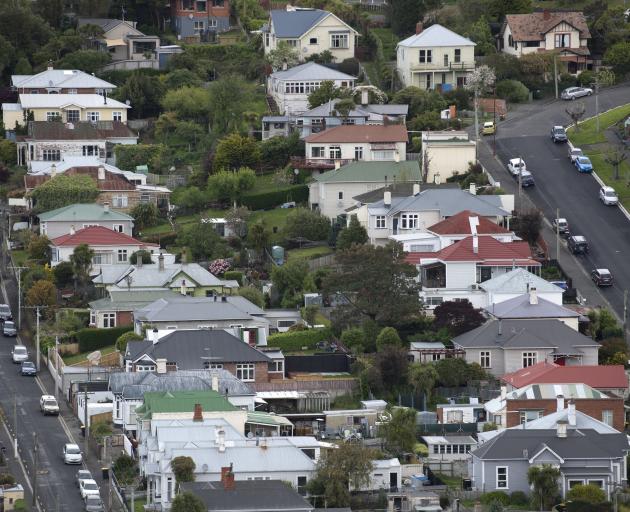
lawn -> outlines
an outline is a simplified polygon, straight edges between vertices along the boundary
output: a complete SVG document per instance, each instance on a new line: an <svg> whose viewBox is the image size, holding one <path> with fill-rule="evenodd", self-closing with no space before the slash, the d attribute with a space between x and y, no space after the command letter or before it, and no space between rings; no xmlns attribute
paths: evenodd
<svg viewBox="0 0 630 512"><path fill-rule="evenodd" d="M70 366L75 365L86 360L87 353L78 353L80 354L68 355L62 357L65 364ZM110 354L116 350L115 345L112 345L99 349L102 355Z"/></svg>
<svg viewBox="0 0 630 512"><path fill-rule="evenodd" d="M331 248L327 246L317 246L313 247L294 249L288 251L287 257L289 261L293 259L313 259L322 256L330 254L333 252Z"/></svg>
<svg viewBox="0 0 630 512"><path fill-rule="evenodd" d="M383 47L383 52L385 60L391 61L396 59L396 47L400 39L392 32L390 28L372 28L372 31L376 37L378 37L382 43Z"/></svg>
<svg viewBox="0 0 630 512"><path fill-rule="evenodd" d="M271 210L260 210L252 212L250 223L260 220L264 221L268 229L272 231L281 232L285 227L288 214L291 212L291 209L276 208Z"/></svg>
<svg viewBox="0 0 630 512"><path fill-rule="evenodd" d="M584 146L596 144L605 143L606 139L604 133L606 129L624 119L630 115L630 103L611 110L599 116L600 122L600 132L596 131L597 122L595 118L591 118L579 124L579 131L576 131L573 127L568 130L569 137L573 145L584 149Z"/></svg>
<svg viewBox="0 0 630 512"><path fill-rule="evenodd" d="M13 250L11 252L14 264L17 266L24 266L24 264L28 258L28 254L26 250Z"/></svg>
<svg viewBox="0 0 630 512"><path fill-rule="evenodd" d="M171 225L167 222L148 228L142 230L142 235L159 234L167 233L172 231ZM192 223L198 222L201 216L200 214L176 217L176 222L180 227ZM222 218L225 214L227 210L214 210L210 209L203 212L203 216L211 218Z"/></svg>
<svg viewBox="0 0 630 512"><path fill-rule="evenodd" d="M586 152L591 160L596 173L606 184L612 186L618 194L619 199L626 209L630 209L630 188L628 185L628 178L630 178L630 162L624 161L619 167L619 179L615 181L613 166L606 162L604 153Z"/></svg>

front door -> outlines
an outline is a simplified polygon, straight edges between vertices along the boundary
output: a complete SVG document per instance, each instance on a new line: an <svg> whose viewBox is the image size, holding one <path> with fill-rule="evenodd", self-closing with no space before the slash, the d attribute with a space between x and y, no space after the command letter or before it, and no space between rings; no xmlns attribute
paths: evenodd
<svg viewBox="0 0 630 512"><path fill-rule="evenodd" d="M393 220L393 234L398 234L398 218L394 217Z"/></svg>

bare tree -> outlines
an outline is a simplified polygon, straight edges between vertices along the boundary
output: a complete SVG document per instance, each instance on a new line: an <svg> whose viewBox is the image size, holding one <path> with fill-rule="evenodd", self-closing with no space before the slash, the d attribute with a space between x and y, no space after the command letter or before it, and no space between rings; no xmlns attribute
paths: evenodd
<svg viewBox="0 0 630 512"><path fill-rule="evenodd" d="M586 108L584 102L580 101L571 105L570 107L566 109L566 113L570 116L575 126L576 132L579 131L579 122L585 114Z"/></svg>
<svg viewBox="0 0 630 512"><path fill-rule="evenodd" d="M624 162L628 157L623 148L616 146L612 146L614 147L609 147L603 159L609 164L613 166L614 170L614 179L619 181L619 168L622 162Z"/></svg>

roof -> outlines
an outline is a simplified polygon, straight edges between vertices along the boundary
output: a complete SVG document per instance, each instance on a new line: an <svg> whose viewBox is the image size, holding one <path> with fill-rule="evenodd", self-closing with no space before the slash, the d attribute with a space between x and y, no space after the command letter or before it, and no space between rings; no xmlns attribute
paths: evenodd
<svg viewBox="0 0 630 512"><path fill-rule="evenodd" d="M153 360L164 359L177 365L178 369L189 370L203 369L205 363L239 363L270 362L269 358L261 352L224 330L199 329L201 330L176 330L162 337L156 342L146 340L129 342L125 352L125 359L135 361L146 356Z"/></svg>
<svg viewBox="0 0 630 512"><path fill-rule="evenodd" d="M79 70L48 69L37 74L31 75L11 75L11 86L18 88L70 88L83 89L87 88L104 89L115 89L116 85L105 81L92 75Z"/></svg>
<svg viewBox="0 0 630 512"><path fill-rule="evenodd" d="M160 298L175 298L180 295L177 292L166 289L148 290L135 290L131 289L126 291L110 291L110 296L90 302L89 306L92 311L132 311L144 307L149 304Z"/></svg>
<svg viewBox="0 0 630 512"><path fill-rule="evenodd" d="M583 40L591 38L586 19L583 13L574 11L570 12L559 11L555 12L546 10L542 12L535 12L528 14L510 14L506 15L505 24L509 25L512 34L512 38L516 41L539 41L544 40L546 34L560 23L565 22L580 31L580 36Z"/></svg>
<svg viewBox="0 0 630 512"><path fill-rule="evenodd" d="M409 107L407 104L370 104L366 105L355 105L349 113L348 117L363 117L370 118L375 114L379 116L385 116L389 115L396 116L407 115ZM299 115L299 117L329 117L334 115L336 104L342 99L336 98L328 101L318 106ZM266 120L274 116L266 116L264 119Z"/></svg>
<svg viewBox="0 0 630 512"><path fill-rule="evenodd" d="M455 345L465 348L486 347L509 349L532 348L555 348L554 353L566 355L581 354L580 347L600 347L597 342L567 326L559 320L547 319L532 319L526 320L520 319L498 320L493 319L466 333L461 334L452 340Z"/></svg>
<svg viewBox="0 0 630 512"><path fill-rule="evenodd" d="M418 34L415 34L399 42L397 46L412 47L452 47L475 46L474 42L438 24L434 24L424 30Z"/></svg>
<svg viewBox="0 0 630 512"><path fill-rule="evenodd" d="M445 349L444 343L438 342L410 342L410 350L421 350L426 349L433 350L437 349L440 350Z"/></svg>
<svg viewBox="0 0 630 512"><path fill-rule="evenodd" d="M91 221L89 222L124 221L133 222L133 218L126 214L115 211L94 203L88 204L74 204L39 214L40 222L72 222Z"/></svg>
<svg viewBox="0 0 630 512"><path fill-rule="evenodd" d="M270 16L276 38L298 38L308 31L318 23L328 16L330 12L318 9L297 9L293 10L281 9L271 10Z"/></svg>
<svg viewBox="0 0 630 512"><path fill-rule="evenodd" d="M391 192L392 198L397 197L402 197L406 198L413 195L413 183L407 182L396 182L388 185L353 197L353 199L362 204L368 204L376 202L383 199L385 190ZM439 185L431 183L423 183L421 186L422 189L429 188L448 188L460 190L459 184L453 183L444 183Z"/></svg>
<svg viewBox="0 0 630 512"><path fill-rule="evenodd" d="M544 361L531 366L505 375L500 380L515 387L520 388L535 383L539 384L552 383L558 384L580 382L597 389L628 389L628 378L623 365L610 365L602 366L594 365L572 366L563 366Z"/></svg>
<svg viewBox="0 0 630 512"><path fill-rule="evenodd" d="M160 413L187 412L192 413L196 404L201 405L203 411L210 412L227 412L240 410L230 403L224 396L217 392L210 390L202 391L185 391L163 392L151 392L145 393L143 405L136 408L136 413L142 415L146 418L151 418L153 414Z"/></svg>
<svg viewBox="0 0 630 512"><path fill-rule="evenodd" d="M117 19L105 18L97 18L79 17L77 20L79 27L89 24L98 26L102 28L105 33L123 23L127 24L133 29L135 24L134 22L125 21Z"/></svg>
<svg viewBox="0 0 630 512"><path fill-rule="evenodd" d="M110 171L105 168L104 173L105 179L98 179L99 170L100 166L78 166L67 169L63 174L68 176L81 175L90 176L94 181L99 191L133 191L137 187L127 179L123 174ZM24 176L24 185L29 191L56 177L51 174L28 174Z"/></svg>
<svg viewBox="0 0 630 512"><path fill-rule="evenodd" d="M422 439L428 444L467 444L476 445L477 441L470 436L447 435L449 436L422 436Z"/></svg>
<svg viewBox="0 0 630 512"><path fill-rule="evenodd" d="M575 410L575 425L571 425L569 421L569 407L549 414L537 419L528 421L527 424L521 424L509 428L518 429L554 429L559 421L567 421L567 428L586 429L592 429L602 434L619 433L616 429L580 411Z"/></svg>
<svg viewBox="0 0 630 512"><path fill-rule="evenodd" d="M526 293L532 288L536 288L538 294L543 293L561 293L564 291L559 287L522 268L517 268L489 280L480 283L480 287L487 291L503 293Z"/></svg>
<svg viewBox="0 0 630 512"><path fill-rule="evenodd" d="M552 302L541 297L537 297L533 305L530 292L504 301L497 304L491 304L485 308L488 313L494 317L503 319L512 318L576 318L581 315L575 311Z"/></svg>
<svg viewBox="0 0 630 512"><path fill-rule="evenodd" d="M90 246L136 246L159 247L158 244L145 243L130 236L102 226L90 226L79 230L72 234L72 233L60 236L51 240L51 245L59 247L74 247L82 244L86 244Z"/></svg>
<svg viewBox="0 0 630 512"><path fill-rule="evenodd" d="M41 121L32 121L29 122L27 139L44 140L87 140L121 138L132 138L137 139L138 135L131 130L127 125L121 122L113 121L99 121L95 123L84 121L69 123Z"/></svg>
<svg viewBox="0 0 630 512"><path fill-rule="evenodd" d="M315 181L322 183L365 182L376 182L380 183L397 182L406 182L421 181L421 176L419 162L414 160L410 161L392 162L361 161L351 163L334 170L323 173L315 177Z"/></svg>
<svg viewBox="0 0 630 512"><path fill-rule="evenodd" d="M282 80L356 80L356 77L341 72L326 66L313 62L309 62L291 68L286 70L277 71L271 74L271 79Z"/></svg>
<svg viewBox="0 0 630 512"><path fill-rule="evenodd" d="M335 127L310 135L304 139L306 143L352 143L356 142L373 143L387 143L408 142L408 136L406 126L396 124L394 125L343 125Z"/></svg>
<svg viewBox="0 0 630 512"><path fill-rule="evenodd" d="M94 108L127 109L132 108L128 105L111 98L106 98L99 94L19 94L19 101L23 109L48 108L64 108L70 106L76 106L82 108Z"/></svg>
<svg viewBox="0 0 630 512"><path fill-rule="evenodd" d="M142 309L135 312L135 319L148 322L187 321L247 320L252 320L252 315L258 316L262 310L243 297L234 300L236 296L223 297L201 297L178 296L177 298L168 299L164 298L159 299Z"/></svg>
<svg viewBox="0 0 630 512"><path fill-rule="evenodd" d="M477 234L509 234L513 232L501 226L485 217L481 216L474 212L469 210L464 210L429 227L428 230L439 235L451 235L472 234L469 219L475 216L478 220L478 224L476 230Z"/></svg>
<svg viewBox="0 0 630 512"><path fill-rule="evenodd" d="M181 484L182 489L193 493L203 501L208 511L237 511L241 512L248 511L264 511L268 512L277 511L287 512L298 511L310 512L314 507L290 486L279 480L235 480L233 489L225 490L221 482L193 482ZM234 471L238 473L238 467L234 467Z"/></svg>
<svg viewBox="0 0 630 512"><path fill-rule="evenodd" d="M253 424L262 425L279 426L277 425L293 426L292 422L288 419L283 416L276 415L275 413L270 413L258 411L248 411L247 416L247 422Z"/></svg>

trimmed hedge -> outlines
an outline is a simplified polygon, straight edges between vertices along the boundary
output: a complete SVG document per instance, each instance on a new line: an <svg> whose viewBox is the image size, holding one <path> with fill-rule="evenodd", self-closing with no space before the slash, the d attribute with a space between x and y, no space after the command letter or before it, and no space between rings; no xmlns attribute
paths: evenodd
<svg viewBox="0 0 630 512"><path fill-rule="evenodd" d="M294 185L281 190L265 192L263 193L244 195L242 199L242 205L247 207L251 210L261 210L274 208L286 202L293 201L297 203L307 202L309 194L308 185Z"/></svg>
<svg viewBox="0 0 630 512"><path fill-rule="evenodd" d="M310 329L306 330L273 334L268 339L268 346L278 347L285 351L301 351L304 346L308 350L315 350L318 342L327 340L332 337L332 331L328 328L322 329Z"/></svg>
<svg viewBox="0 0 630 512"><path fill-rule="evenodd" d="M81 330L76 333L76 338L79 345L79 349L81 353L94 351L104 347L114 345L119 337L126 332L133 330L132 325L130 325L106 329L86 328Z"/></svg>
<svg viewBox="0 0 630 512"><path fill-rule="evenodd" d="M175 245L177 237L177 233L172 231L163 233L159 234L151 234L142 236L142 240L147 243L159 243L162 248L164 248L169 245Z"/></svg>
<svg viewBox="0 0 630 512"><path fill-rule="evenodd" d="M236 280L241 287L243 284L243 272L237 271L226 271L223 276L224 281L225 280Z"/></svg>

